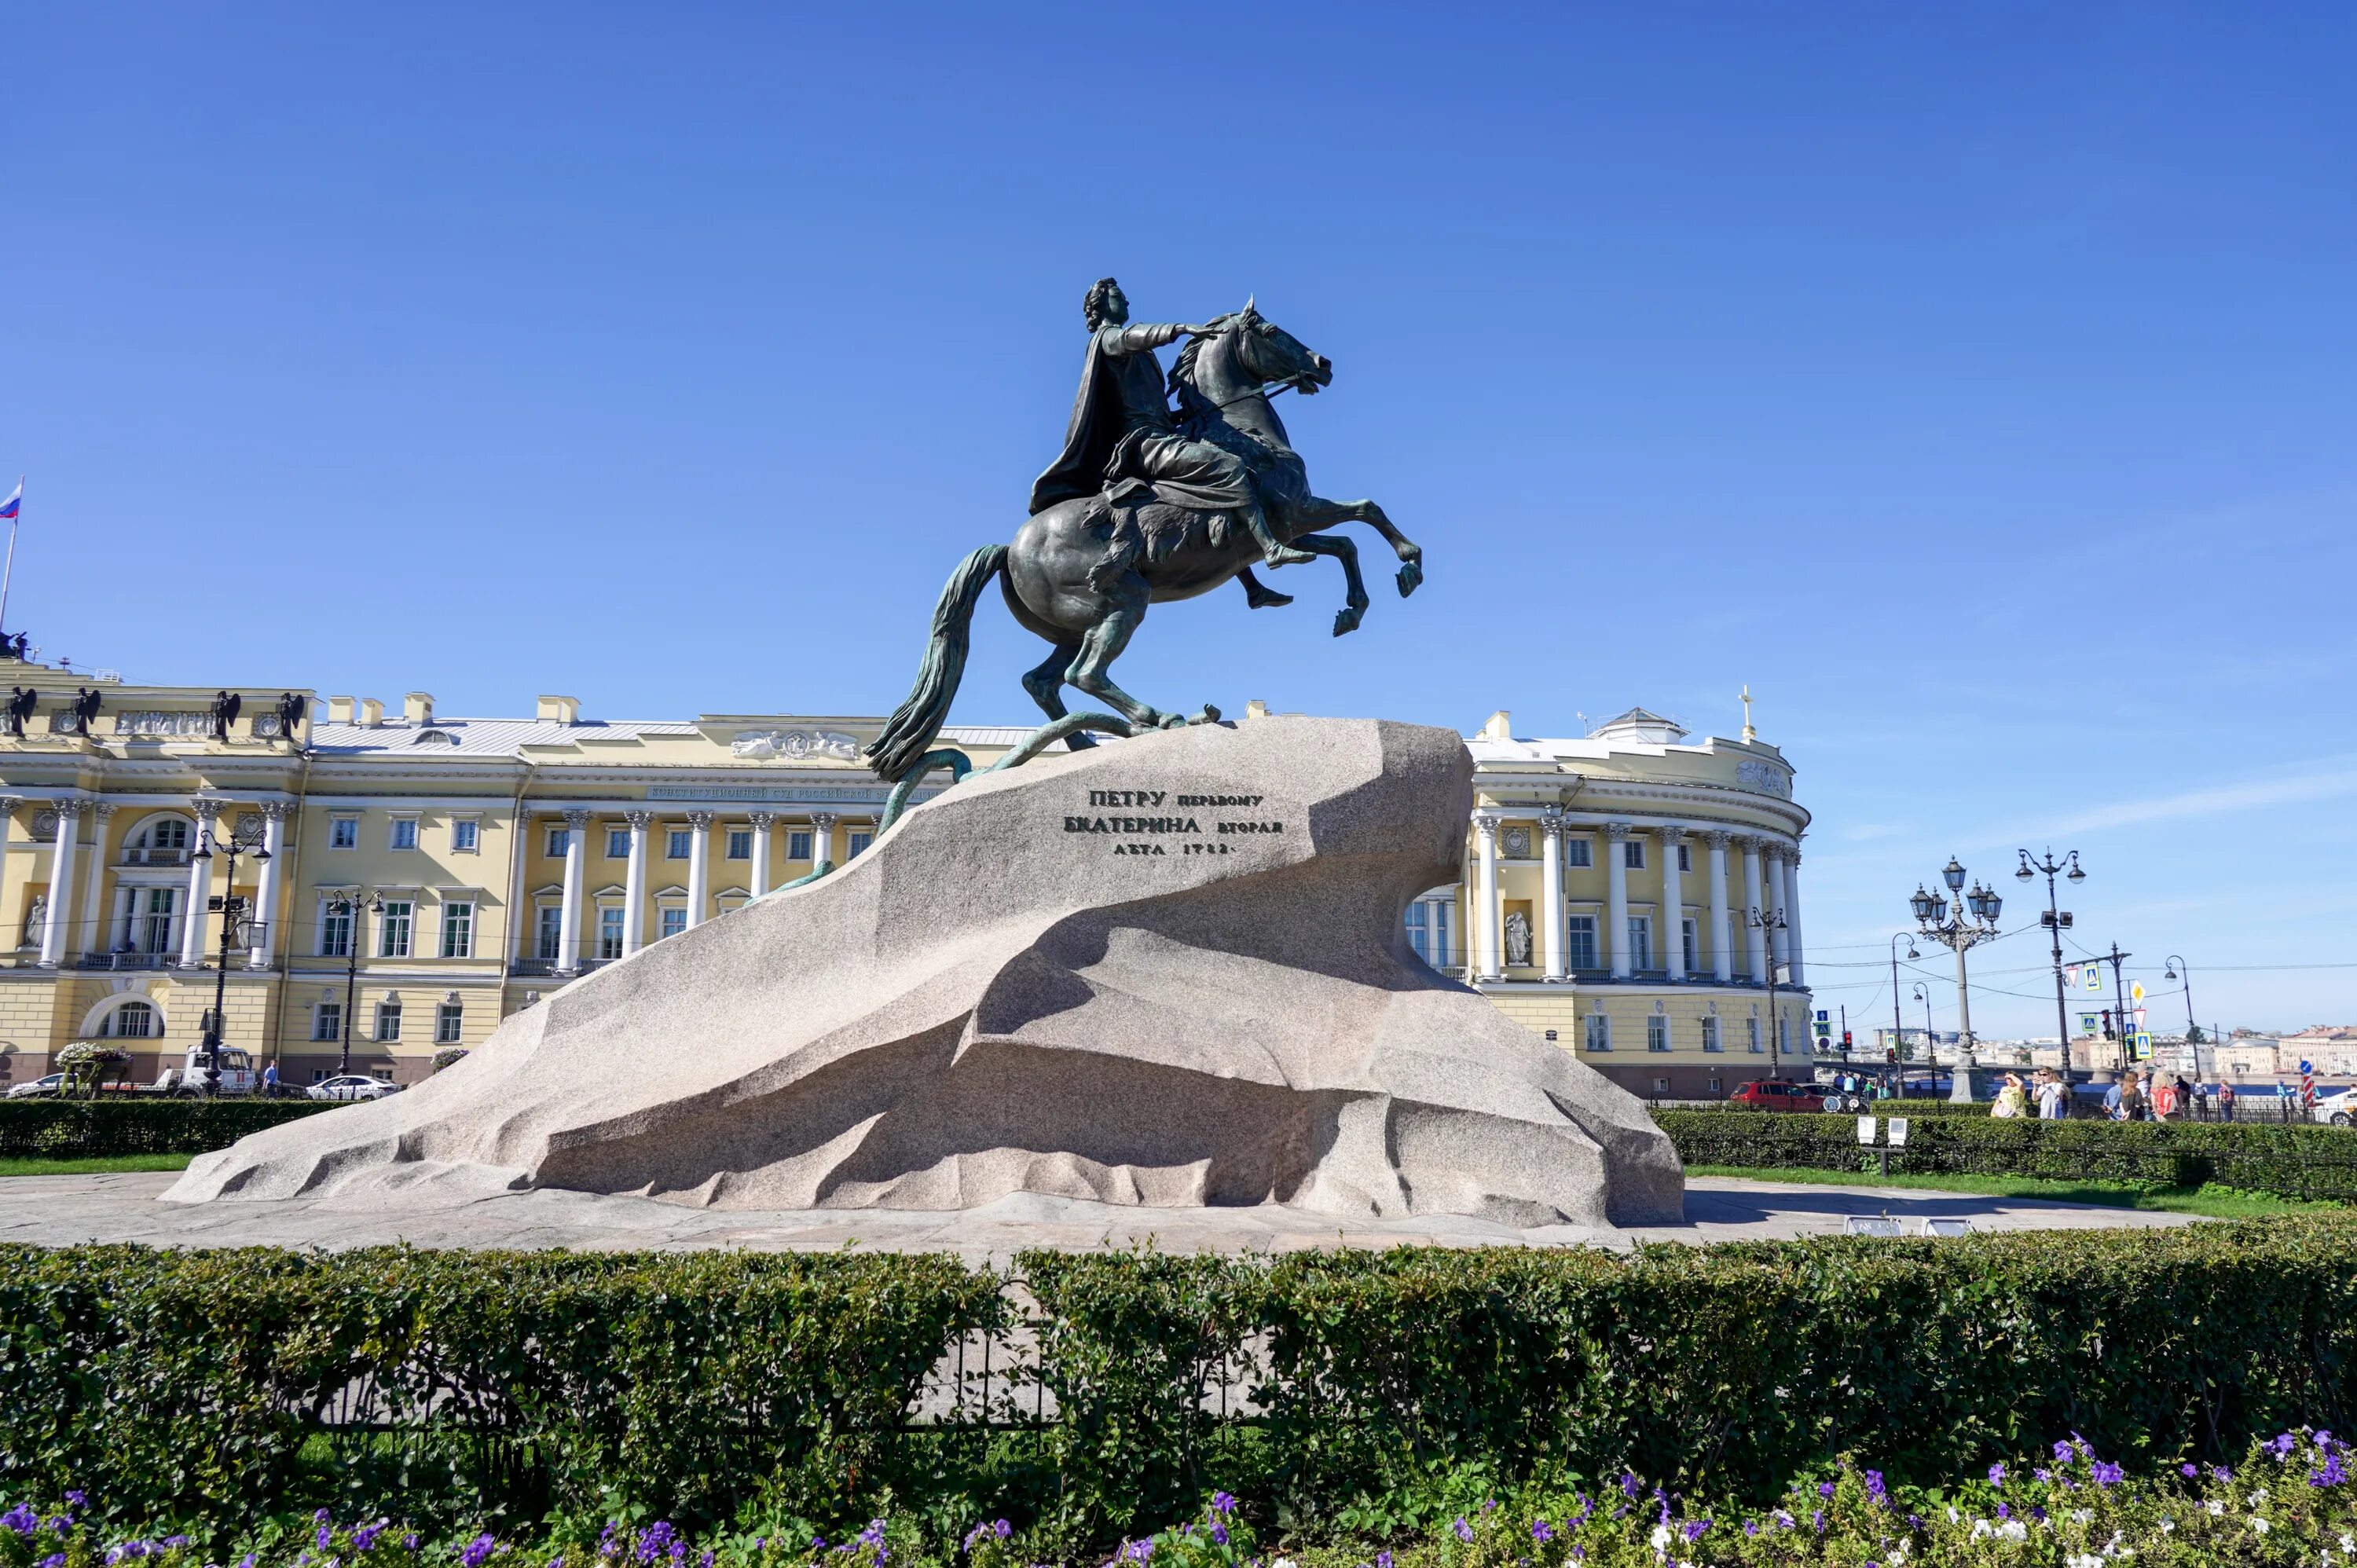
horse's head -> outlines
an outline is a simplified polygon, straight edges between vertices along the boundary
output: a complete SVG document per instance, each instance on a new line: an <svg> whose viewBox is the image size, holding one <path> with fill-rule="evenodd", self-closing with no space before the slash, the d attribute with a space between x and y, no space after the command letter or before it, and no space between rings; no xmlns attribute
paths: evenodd
<svg viewBox="0 0 2357 1568"><path fill-rule="evenodd" d="M1228 318L1230 333L1236 338L1240 366L1264 383L1288 383L1307 396L1332 382L1332 363L1327 358L1309 349L1282 328L1262 317L1250 297L1242 311Z"/></svg>

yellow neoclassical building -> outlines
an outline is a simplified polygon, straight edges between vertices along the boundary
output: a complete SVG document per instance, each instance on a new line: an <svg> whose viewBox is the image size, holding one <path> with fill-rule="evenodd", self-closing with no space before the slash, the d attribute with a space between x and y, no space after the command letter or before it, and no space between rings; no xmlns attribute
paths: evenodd
<svg viewBox="0 0 2357 1568"><path fill-rule="evenodd" d="M350 1068L414 1082L441 1049L476 1045L503 1018L578 975L866 848L888 792L859 757L881 718L736 714L649 722L586 718L572 697L542 696L530 718L438 716L430 695L410 693L398 706L297 689L144 687L15 663L0 671L16 693L0 742L0 1084L37 1078L66 1044L99 1038L130 1050L140 1082L184 1060L221 986L227 1043L276 1064L290 1085ZM1717 888L1739 926L1747 886L1788 903L1789 847L1804 822L1773 747L1716 740L1695 748L1623 734L1625 720L1580 743L1512 740L1501 717L1470 745L1480 779L1465 888L1435 889L1408 911L1408 938L1440 968L1466 971L1507 1010L1641 1091L1701 1093L1765 1073L1743 1042L1762 994L1756 952L1724 959ZM952 726L943 736L985 767L1028 730ZM1683 963L1647 923L1674 907L1700 922ZM257 912L222 961L221 896L231 892ZM1663 845L1706 849L1707 871L1662 881ZM1648 1016L1670 1017L1664 1049L1647 1055ZM1805 997L1792 1003L1791 1038L1804 1039ZM1625 871L1607 875L1605 843L1620 847ZM268 854L227 854L231 838Z"/></svg>

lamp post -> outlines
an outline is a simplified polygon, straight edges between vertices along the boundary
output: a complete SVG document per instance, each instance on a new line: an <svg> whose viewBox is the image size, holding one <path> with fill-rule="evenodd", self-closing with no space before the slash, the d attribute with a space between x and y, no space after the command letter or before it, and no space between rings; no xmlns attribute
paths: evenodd
<svg viewBox="0 0 2357 1568"><path fill-rule="evenodd" d="M1976 1099L1973 1079L1974 1039L1970 1025L1968 985L1965 954L1970 948L1996 937L2001 900L1996 893L1975 882L1969 894L1964 891L1966 870L1953 856L1941 874L1950 893L1956 896L1953 918L1949 917L1950 899L1920 887L1909 903L1919 923L1918 934L1952 948L1956 957L1960 1029L1960 1057L1952 1079L1951 1101L1969 1102Z"/></svg>
<svg viewBox="0 0 2357 1568"><path fill-rule="evenodd" d="M2165 979L2178 980L2182 970L2183 989L2188 1020L2188 1042L2190 1049L2198 1044L2192 1037L2197 1028L2190 996L2190 964L2179 955L2171 954L2166 960ZM2197 1050L2195 1070L2199 1074L2198 1055Z"/></svg>
<svg viewBox="0 0 2357 1568"><path fill-rule="evenodd" d="M1905 931L1893 934L1890 946L1891 981L1893 991L1894 1033L1891 1060L1899 1066L1898 1080L1902 1091L1905 1085L1903 1028L1901 1015L1897 946L1901 940L1909 940L1908 959L1917 959L1920 955Z"/></svg>
<svg viewBox="0 0 2357 1568"><path fill-rule="evenodd" d="M244 940L237 945L253 946L249 901L234 892L237 861L241 854L251 854L257 863L270 861L272 854L263 847L264 829L259 819L244 819L223 839L215 827L207 827L195 855L209 860L225 854L228 863L223 893L208 897L207 911L221 915L221 942L217 963L216 992L211 1010L204 1017L200 1050L208 1095L219 1096L221 1077L220 1058L224 1029L226 976L232 947L243 929Z"/></svg>
<svg viewBox="0 0 2357 1568"><path fill-rule="evenodd" d="M2015 875L2018 880L2029 881L2042 872L2049 885L2050 909L2040 915L2040 923L2049 929L2058 1020L2058 1039L2061 1047L2067 1102L2071 1067L2067 1009L2060 939L2061 930L2072 928L2072 913L2059 910L2056 886L2056 875L2062 874L2074 885L2084 880L2086 875L2078 864L2076 851L2071 851L2059 862L2049 848L2042 860L2032 860L2026 850L2019 851L2020 863Z"/></svg>
<svg viewBox="0 0 2357 1568"><path fill-rule="evenodd" d="M1782 910L1763 911L1759 907L1750 907L1746 913L1746 927L1761 930L1770 951L1767 971L1768 1025L1771 1059L1771 1079L1781 1079L1781 1033L1776 1007L1777 965L1772 956L1773 932L1787 929L1787 921Z"/></svg>
<svg viewBox="0 0 2357 1568"><path fill-rule="evenodd" d="M341 1041L339 1076L349 1074L352 1024L356 995L357 963L362 926L361 915L363 910L373 912L381 911L383 904L382 895L372 892L339 900L350 921L347 938L348 961L347 994L340 1022Z"/></svg>
<svg viewBox="0 0 2357 1568"><path fill-rule="evenodd" d="M1924 1004L1926 1014L1926 1050L1927 1061L1932 1059L1933 1041L1933 1023L1932 1001L1926 986L1921 983L1913 984L1913 998Z"/></svg>

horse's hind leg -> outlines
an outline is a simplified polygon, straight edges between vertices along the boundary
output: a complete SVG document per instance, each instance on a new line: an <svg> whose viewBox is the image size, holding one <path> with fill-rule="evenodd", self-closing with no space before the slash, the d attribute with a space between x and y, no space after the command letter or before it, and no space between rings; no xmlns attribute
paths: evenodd
<svg viewBox="0 0 2357 1568"><path fill-rule="evenodd" d="M1168 727L1185 723L1181 715L1163 713L1130 696L1109 679L1109 667L1121 654L1144 616L1148 596L1143 581L1133 573L1119 590L1107 613L1083 635L1079 656L1063 674L1067 683L1105 703L1139 729Z"/></svg>
<svg viewBox="0 0 2357 1568"><path fill-rule="evenodd" d="M1060 693L1068 670L1082 652L1082 645L1078 641L1059 642L1043 661L1022 677L1022 685L1050 721L1068 715ZM1097 743L1084 733L1068 736L1067 746L1071 749L1088 748Z"/></svg>
<svg viewBox="0 0 2357 1568"><path fill-rule="evenodd" d="M1306 534L1297 536L1292 542L1297 547L1318 554L1333 556L1340 561L1346 575L1346 608L1337 613L1332 635L1340 636L1357 628L1371 602L1365 589L1358 561L1358 553L1354 542L1339 535Z"/></svg>

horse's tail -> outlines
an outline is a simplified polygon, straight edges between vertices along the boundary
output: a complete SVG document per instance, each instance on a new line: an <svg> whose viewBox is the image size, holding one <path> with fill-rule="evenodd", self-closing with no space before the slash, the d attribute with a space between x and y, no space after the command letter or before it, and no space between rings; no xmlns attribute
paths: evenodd
<svg viewBox="0 0 2357 1568"><path fill-rule="evenodd" d="M929 644L911 692L866 751L877 775L888 782L897 783L926 754L942 729L960 683L968 651L971 617L983 590L1004 566L1009 547L994 543L973 551L952 572L937 604Z"/></svg>

